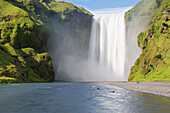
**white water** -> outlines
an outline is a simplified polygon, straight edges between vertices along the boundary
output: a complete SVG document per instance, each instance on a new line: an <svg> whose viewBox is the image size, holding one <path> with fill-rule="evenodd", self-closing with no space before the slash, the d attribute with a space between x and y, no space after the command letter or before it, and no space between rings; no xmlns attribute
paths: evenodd
<svg viewBox="0 0 170 113"><path fill-rule="evenodd" d="M90 40L89 53L89 58L90 62L94 62L99 64L100 65L108 68L112 74L113 77L112 77L114 81L121 81L126 80L125 73L124 74L125 70L125 25L124 14L114 14L116 15L100 16L94 16L92 22L92 28Z"/></svg>

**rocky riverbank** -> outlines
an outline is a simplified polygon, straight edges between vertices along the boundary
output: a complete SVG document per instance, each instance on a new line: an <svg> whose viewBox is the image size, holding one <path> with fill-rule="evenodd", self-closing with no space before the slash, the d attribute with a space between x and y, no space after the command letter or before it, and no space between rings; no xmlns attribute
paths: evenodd
<svg viewBox="0 0 170 113"><path fill-rule="evenodd" d="M135 82L98 82L98 84L109 85L113 86L118 87L129 90L137 91L145 93L148 93L160 96L169 97L170 99L170 83L156 82L137 82L139 83Z"/></svg>

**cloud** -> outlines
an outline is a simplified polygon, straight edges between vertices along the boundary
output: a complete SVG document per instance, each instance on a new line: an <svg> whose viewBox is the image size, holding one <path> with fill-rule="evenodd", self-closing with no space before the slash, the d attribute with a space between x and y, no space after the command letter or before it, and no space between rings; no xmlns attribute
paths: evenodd
<svg viewBox="0 0 170 113"><path fill-rule="evenodd" d="M123 14L127 11L133 7L122 7L118 8L113 8L99 9L90 11L93 13L91 14L98 15L108 15L119 14Z"/></svg>

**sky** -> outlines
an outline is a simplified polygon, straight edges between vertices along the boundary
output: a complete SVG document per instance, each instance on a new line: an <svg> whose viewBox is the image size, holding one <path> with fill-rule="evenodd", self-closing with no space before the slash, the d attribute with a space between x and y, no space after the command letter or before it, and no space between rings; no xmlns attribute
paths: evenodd
<svg viewBox="0 0 170 113"><path fill-rule="evenodd" d="M128 7L132 7L134 6L142 0L56 0L59 1L64 1L72 3L75 5L83 7L86 9L93 11L93 10L104 9L113 8Z"/></svg>

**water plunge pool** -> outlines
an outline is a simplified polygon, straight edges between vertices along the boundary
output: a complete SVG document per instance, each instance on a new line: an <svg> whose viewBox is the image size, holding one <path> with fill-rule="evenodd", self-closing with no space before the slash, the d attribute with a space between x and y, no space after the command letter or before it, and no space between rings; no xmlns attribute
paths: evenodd
<svg viewBox="0 0 170 113"><path fill-rule="evenodd" d="M0 109L1 113L58 113L119 113L146 113L148 112L161 113L170 112L170 98L161 97L148 94L145 94L122 89L123 88L112 87L114 86L101 85L94 83L75 83L61 82L57 83L55 82L53 83L35 83L13 84L8 84L0 85Z"/></svg>

